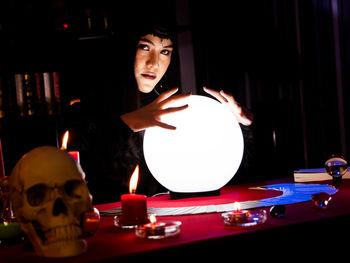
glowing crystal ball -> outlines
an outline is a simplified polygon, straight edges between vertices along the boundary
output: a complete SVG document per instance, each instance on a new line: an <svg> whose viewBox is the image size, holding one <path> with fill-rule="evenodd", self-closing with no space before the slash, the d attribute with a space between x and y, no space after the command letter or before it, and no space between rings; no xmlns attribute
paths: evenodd
<svg viewBox="0 0 350 263"><path fill-rule="evenodd" d="M230 181L237 171L239 167L243 156L244 144L241 128L233 115L227 108L217 101L208 97L196 95L192 95L183 101L171 104L170 107L179 106L187 104L190 105L186 110L172 114L163 116L161 121L167 123L176 127L176 130L169 130L157 127L148 128L145 132L144 137L143 149L146 162L148 167L152 174L158 182L171 191L182 193L192 193L199 192L214 191L219 189Z"/></svg>

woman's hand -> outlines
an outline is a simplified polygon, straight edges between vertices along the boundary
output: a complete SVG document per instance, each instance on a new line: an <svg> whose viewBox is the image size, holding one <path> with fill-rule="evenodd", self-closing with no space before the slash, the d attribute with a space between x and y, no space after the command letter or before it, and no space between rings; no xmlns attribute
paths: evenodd
<svg viewBox="0 0 350 263"><path fill-rule="evenodd" d="M252 113L247 110L238 103L237 103L232 95L226 93L222 90L219 92L203 87L203 90L207 93L211 95L228 108L233 114L238 122L246 126L248 126L252 124L254 117Z"/></svg>
<svg viewBox="0 0 350 263"><path fill-rule="evenodd" d="M136 132L141 131L147 128L157 126L166 129L174 130L177 128L171 125L161 122L161 116L173 113L184 110L189 106L185 105L178 107L167 107L171 102L180 101L191 95L189 94L183 94L172 96L179 90L176 88L163 92L165 93L160 94L158 98L148 105L129 113L122 115L121 118L128 126L132 131Z"/></svg>

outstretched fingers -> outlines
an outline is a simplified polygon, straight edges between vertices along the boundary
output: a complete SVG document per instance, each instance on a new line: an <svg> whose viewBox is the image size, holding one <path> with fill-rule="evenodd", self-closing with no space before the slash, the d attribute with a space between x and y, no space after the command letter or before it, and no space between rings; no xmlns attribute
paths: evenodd
<svg viewBox="0 0 350 263"><path fill-rule="evenodd" d="M177 107L170 107L162 110L162 114L166 114L171 113L182 111L188 108L188 104L185 105Z"/></svg>
<svg viewBox="0 0 350 263"><path fill-rule="evenodd" d="M184 99L185 99L192 95L190 94L180 94L176 95L169 97L161 102L159 104L162 109L165 109L169 104L174 103L181 103L183 101L185 103Z"/></svg>
<svg viewBox="0 0 350 263"><path fill-rule="evenodd" d="M228 101L221 93L211 89L204 87L203 86L203 90L207 93L215 98L220 102L223 103L227 103Z"/></svg>
<svg viewBox="0 0 350 263"><path fill-rule="evenodd" d="M176 130L176 127L162 122L160 121L155 121L155 126L157 126L165 129L172 130Z"/></svg>
<svg viewBox="0 0 350 263"><path fill-rule="evenodd" d="M222 89L220 92L203 87L203 90L215 98L224 105L226 105L229 110L233 113L238 122L246 126L247 126L251 125L254 117L253 114L240 105L234 98L233 96L227 93L225 93Z"/></svg>
<svg viewBox="0 0 350 263"><path fill-rule="evenodd" d="M164 115L181 111L186 110L184 109L188 108L188 105L182 105L184 106L176 107L171 107L161 110L161 114L159 116L161 120L161 117L163 115ZM177 128L174 126L160 121L160 120L156 120L156 125L163 128L173 130L174 130Z"/></svg>
<svg viewBox="0 0 350 263"><path fill-rule="evenodd" d="M227 102L231 102L236 105L239 106L238 104L232 95L229 94L224 92L225 91L221 90L220 93L221 96L225 98Z"/></svg>
<svg viewBox="0 0 350 263"><path fill-rule="evenodd" d="M160 94L158 98L157 97L156 101L159 102L163 101L167 99L173 95L178 91L178 88L175 88L168 90Z"/></svg>

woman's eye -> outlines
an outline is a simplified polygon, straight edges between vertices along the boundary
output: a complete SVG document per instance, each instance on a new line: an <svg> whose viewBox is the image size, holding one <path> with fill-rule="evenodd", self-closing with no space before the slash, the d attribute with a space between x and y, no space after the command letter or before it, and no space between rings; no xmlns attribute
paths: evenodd
<svg viewBox="0 0 350 263"><path fill-rule="evenodd" d="M167 55L167 56L171 54L171 51L166 49L164 50L163 51L162 49L161 54L166 55Z"/></svg>
<svg viewBox="0 0 350 263"><path fill-rule="evenodd" d="M148 45L144 44L139 44L138 47L139 49L148 51L149 49Z"/></svg>

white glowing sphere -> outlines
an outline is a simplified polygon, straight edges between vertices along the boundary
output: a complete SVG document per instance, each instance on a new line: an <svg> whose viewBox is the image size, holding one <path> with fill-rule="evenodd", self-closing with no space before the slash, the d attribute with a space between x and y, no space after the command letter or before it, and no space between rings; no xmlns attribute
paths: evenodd
<svg viewBox="0 0 350 263"><path fill-rule="evenodd" d="M171 104L170 107L179 106L187 104L190 105L186 110L179 112L162 116L162 121L176 127L176 130L169 130L157 127L148 128L145 132L144 137L143 149L146 162L149 169L152 174L158 182L171 191L183 193L214 191L219 189L230 181L237 171L239 167L243 156L244 144L241 128L233 115L227 108L217 101L208 97L196 95L192 95L183 101Z"/></svg>

